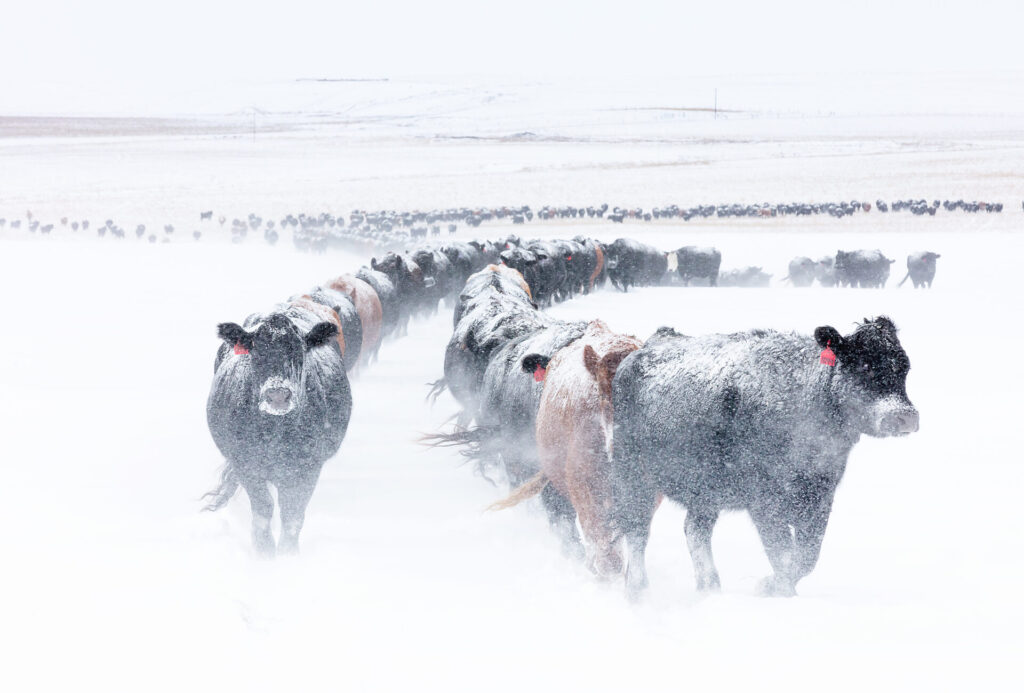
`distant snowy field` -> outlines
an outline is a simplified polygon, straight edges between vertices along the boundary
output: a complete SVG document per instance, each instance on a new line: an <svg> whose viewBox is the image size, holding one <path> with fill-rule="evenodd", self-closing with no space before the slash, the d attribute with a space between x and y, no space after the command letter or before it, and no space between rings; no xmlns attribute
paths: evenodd
<svg viewBox="0 0 1024 693"><path fill-rule="evenodd" d="M1020 684L1024 520L1021 513L1020 294L1024 112L1008 88L956 107L970 85L953 82L946 93L926 90L902 104L819 110L785 88L751 87L729 107L747 111L716 121L703 112L608 112L592 89L549 110L553 88L515 86L488 111L485 91L412 85L400 97L378 85L362 84L351 107L306 85L253 101L276 111L254 141L234 103L121 115L202 115L191 131L37 136L0 117L0 217L115 219L121 226L175 224L185 236L206 208L231 216L490 204L643 205L922 197L1003 201L1002 215L944 213L929 219L873 212L844 219L713 220L674 224L555 223L515 228L521 235L631 237L668 249L691 243L721 248L724 268L755 264L776 276L771 290L650 288L624 294L606 291L552 308L559 318L601 318L615 329L645 337L662 324L692 334L766 327L808 332L825 323L847 333L862 318L886 313L896 321L912 363L907 390L922 414L920 433L903 439L861 440L837 497L819 565L789 601L756 598L753 585L770 570L747 516L724 515L713 540L724 588L719 596L696 594L678 507L658 511L648 554L651 588L646 603L629 606L619 584L601 584L563 557L537 506L486 514L482 509L504 493L465 468L457 454L418 447L417 434L437 430L456 407L449 397L427 407L425 383L440 377L451 313L414 323L409 337L384 344L380 361L353 378L354 414L340 454L327 464L309 509L300 558L265 562L249 552L249 507L243 493L221 514L199 514L198 495L214 485L221 460L205 427L205 401L212 373L216 323L243 317L370 259L367 253L298 254L285 239L279 247L202 241L152 245L60 231L46 240L8 229L0 233L0 291L5 305L0 400L4 429L6 568L0 582L0 606L11 690L58 689L98 682L113 690L664 690L669 688L1018 690ZM791 257L834 253L837 248L879 248L897 260L886 290L801 290L779 285ZM927 248L941 253L934 290L896 289L907 253ZM624 104L706 106L663 86L638 100L636 89L622 88ZM506 233L513 227L493 225L459 238Z"/></svg>

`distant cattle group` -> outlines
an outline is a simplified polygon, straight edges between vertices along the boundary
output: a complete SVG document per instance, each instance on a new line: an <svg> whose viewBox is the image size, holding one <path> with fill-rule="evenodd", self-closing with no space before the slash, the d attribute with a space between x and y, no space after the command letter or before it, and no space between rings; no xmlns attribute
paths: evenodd
<svg viewBox="0 0 1024 693"><path fill-rule="evenodd" d="M1004 206L1002 202L909 198L889 202L879 199L873 203L856 199L836 202L738 203L684 206L675 204L650 208L611 206L607 203L579 206L543 206L535 211L530 205L516 205L438 208L429 210L353 210L347 214L323 211L288 213L275 220L256 213L232 218L209 209L198 213L199 221L183 237L197 241L222 237L235 244L247 243L254 237L270 245L278 244L284 234L289 234L295 247L304 251L318 253L340 247L371 251L400 249L412 241L429 238L439 238L445 229L450 237L463 227L474 229L485 223L510 223L514 225L553 221L564 223L578 221L622 223L710 219L768 219L828 215L837 219L874 211L883 214L907 212L914 216L935 216L938 211L973 213L1002 213ZM0 231L27 229L31 234L48 235L57 228L54 223L44 223L28 210L24 219L0 217ZM146 231L147 224L135 225L135 236L139 241L170 243L175 236L176 225L165 223L151 228L163 228L164 235ZM108 218L105 223L91 227L100 238L125 239L132 224L122 224ZM70 233L90 230L90 220L62 216L59 229L70 229ZM740 277L733 277L737 285L753 286L760 285Z"/></svg>

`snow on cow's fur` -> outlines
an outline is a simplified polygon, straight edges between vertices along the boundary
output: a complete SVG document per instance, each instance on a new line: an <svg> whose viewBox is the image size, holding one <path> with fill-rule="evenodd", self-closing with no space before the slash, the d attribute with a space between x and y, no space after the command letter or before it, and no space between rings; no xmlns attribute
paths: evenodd
<svg viewBox="0 0 1024 693"><path fill-rule="evenodd" d="M252 511L252 535L255 548L265 554L296 551L307 505L316 485L322 465L337 452L346 432L353 404L341 352L336 321L322 321L317 311L311 311L298 304L285 304L267 313L249 316L242 327L234 323L221 323L217 334L223 340L216 357L215 372L207 404L207 420L212 437L226 460L220 486L210 493L210 511L224 507L241 485L248 494ZM277 487L282 524L280 542L276 547L270 528L275 505L267 484Z"/></svg>
<svg viewBox="0 0 1024 693"><path fill-rule="evenodd" d="M881 317L866 321L846 337L830 326L816 328L814 337L760 330L735 334L698 337L666 337L653 341L623 361L612 385L615 426L613 445L613 484L616 521L628 544L627 589L635 596L647 586L644 553L659 493L687 507L685 530L699 589L717 589L720 580L712 559L710 537L721 510L747 510L760 535L774 572L761 586L767 594L794 595L797 582L815 567L836 488L844 473L848 455L862 434L882 437L916 432L919 414L906 395L905 383L910 364L891 319ZM819 355L826 346L835 353L836 366L825 365Z"/></svg>

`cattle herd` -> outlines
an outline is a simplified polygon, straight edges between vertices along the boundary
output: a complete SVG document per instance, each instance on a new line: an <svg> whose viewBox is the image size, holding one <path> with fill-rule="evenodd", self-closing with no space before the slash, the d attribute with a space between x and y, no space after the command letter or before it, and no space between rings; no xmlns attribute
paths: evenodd
<svg viewBox="0 0 1024 693"><path fill-rule="evenodd" d="M453 241L375 257L357 272L340 276L239 323L221 323L207 415L212 437L226 460L219 487L209 493L209 510L224 507L241 485L251 501L253 546L262 554L296 551L306 509L324 462L339 451L353 406L348 374L373 362L383 338L404 335L413 316L436 314L442 304L453 310L452 334L444 353L444 377L432 385L435 396L447 389L461 407L454 429L424 437L424 444L457 447L474 460L483 474L509 483L512 493L494 507L507 507L537 494L566 553L582 560L601 578L623 578L630 596L639 596L646 586L645 551L653 514L664 496L686 508L685 532L699 590L720 587L709 543L718 515L725 510L747 510L756 526L774 572L760 586L768 595L790 595L816 563L835 492L851 450L863 434L879 437L910 434L918 429L918 414L904 390L909 363L890 318L867 319L846 336L830 326L808 326L808 334L756 331L691 338L665 326L645 340L613 332L601 320L565 321L551 317L542 307L593 291L608 282L620 289L698 279L721 285L720 254L716 249L687 247L668 253L625 238L606 245L582 236L567 240L524 241L512 235L498 241ZM872 287L891 262L876 251L855 251L834 257L836 283ZM274 502L268 486L276 487L283 529L276 543L271 530ZM934 252L909 257L910 277L921 262L934 273Z"/></svg>
<svg viewBox="0 0 1024 693"><path fill-rule="evenodd" d="M240 244L255 236L273 246L289 231L296 247L308 252L323 252L332 247L353 247L361 249L396 249L416 240L456 234L461 226L476 228L485 222L508 221L515 225L535 221L589 219L613 222L704 219L712 217L732 219L790 217L825 215L838 218L874 211L885 214L906 211L916 216L935 216L937 211L976 213L1002 213L1003 203L980 201L907 199L888 202L879 199L874 203L856 200L824 203L731 204L642 208L611 207L606 203L596 206L544 206L535 211L528 205L436 209L428 211L355 210L346 215L327 212L286 214L277 221L254 213L229 219L210 210L199 212L199 222L188 235L197 242L206 237L229 234L231 243ZM151 243L170 242L177 232L174 225L119 224L109 218L102 224L91 224L89 220L63 217L57 222L43 223L30 211L26 211L24 219L0 217L0 229L24 230L46 236L58 228L77 233L93 229L97 236L121 239L133 236ZM746 276L741 272L725 276L725 285L756 286L768 279L760 276Z"/></svg>

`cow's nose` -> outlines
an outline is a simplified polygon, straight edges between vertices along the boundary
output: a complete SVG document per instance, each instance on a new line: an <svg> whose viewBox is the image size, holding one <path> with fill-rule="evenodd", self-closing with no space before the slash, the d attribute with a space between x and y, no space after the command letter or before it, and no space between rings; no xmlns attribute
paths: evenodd
<svg viewBox="0 0 1024 693"><path fill-rule="evenodd" d="M919 429L919 412L915 409L911 409L898 412L894 412L886 416L882 423L882 430L891 435L904 435L917 432Z"/></svg>
<svg viewBox="0 0 1024 693"><path fill-rule="evenodd" d="M264 398L271 407L278 410L283 410L289 407L292 395L290 389L286 388L270 388L264 392Z"/></svg>

